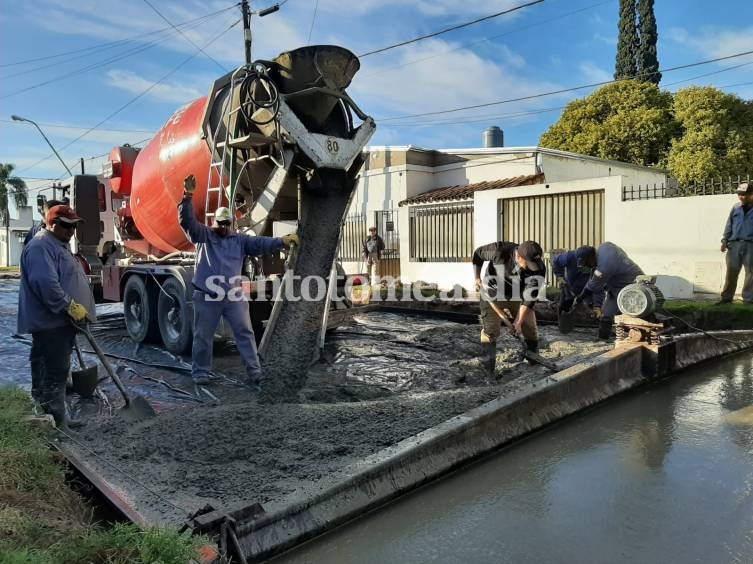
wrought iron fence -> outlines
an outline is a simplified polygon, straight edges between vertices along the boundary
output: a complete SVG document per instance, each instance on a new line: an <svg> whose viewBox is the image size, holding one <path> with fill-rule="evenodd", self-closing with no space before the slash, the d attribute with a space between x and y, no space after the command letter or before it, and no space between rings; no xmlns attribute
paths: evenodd
<svg viewBox="0 0 753 564"><path fill-rule="evenodd" d="M342 261L353 261L357 262L362 260L362 246L367 234L366 216L363 214L347 216L343 221L342 234L338 255Z"/></svg>
<svg viewBox="0 0 753 564"><path fill-rule="evenodd" d="M473 202L458 202L438 205L418 206L410 206L409 211L409 234L410 262L470 262L474 248L473 233L473 220L474 206Z"/></svg>
<svg viewBox="0 0 753 564"><path fill-rule="evenodd" d="M622 201L628 201L666 198L711 195L733 194L741 183L751 181L751 174L715 178L681 185L676 179L669 178L666 183L649 185L623 186L622 191Z"/></svg>

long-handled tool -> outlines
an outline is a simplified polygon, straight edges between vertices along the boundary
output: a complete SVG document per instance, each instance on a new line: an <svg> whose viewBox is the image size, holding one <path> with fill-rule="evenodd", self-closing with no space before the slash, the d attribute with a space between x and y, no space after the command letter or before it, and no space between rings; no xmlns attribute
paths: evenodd
<svg viewBox="0 0 753 564"><path fill-rule="evenodd" d="M501 319L513 335L519 338L519 340L522 346L522 351L525 358L530 361L545 367L555 372L560 371L556 364L545 359L538 354L528 350L522 336L519 336L512 323L496 303L489 299L487 294L486 300L492 309ZM484 299L484 291L481 289L482 299Z"/></svg>
<svg viewBox="0 0 753 564"><path fill-rule="evenodd" d="M118 376L112 368L108 360L103 352L96 342L90 331L85 327L74 323L75 328L86 337L108 374L115 384L124 399L125 405L120 411L121 415L125 418L132 421L136 421L156 416L156 412L149 403L143 396L137 395L131 397L126 390Z"/></svg>
<svg viewBox="0 0 753 564"><path fill-rule="evenodd" d="M87 367L83 359L83 356L76 340L74 338L74 349L76 353L79 366L79 369L71 372L72 382L74 391L83 397L91 397L95 392L98 381L98 371L96 365Z"/></svg>

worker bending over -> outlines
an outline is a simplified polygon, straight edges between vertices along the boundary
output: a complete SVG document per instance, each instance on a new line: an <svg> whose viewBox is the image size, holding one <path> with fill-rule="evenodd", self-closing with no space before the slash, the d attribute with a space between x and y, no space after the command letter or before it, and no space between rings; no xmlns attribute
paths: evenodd
<svg viewBox="0 0 753 564"><path fill-rule="evenodd" d="M192 284L194 289L193 298L194 315L192 359L192 376L195 383L206 384L214 377L211 370L213 339L220 318L224 318L232 330L238 350L245 364L247 375L247 384L257 391L262 374L247 302L242 299L233 299L241 293L234 291L229 297L227 293L241 285L240 275L245 257L272 254L299 242L297 234L289 234L279 238L243 235L233 232L231 211L225 207L217 208L214 217L214 226L210 228L198 222L193 209L192 197L196 187L195 176L189 175L184 181L184 194L179 206L179 223L189 239L196 247L196 265Z"/></svg>
<svg viewBox="0 0 753 564"><path fill-rule="evenodd" d="M577 249L559 254L552 262L552 269L560 290L559 311L570 311L576 298L583 292L596 266L596 249L592 246L582 246Z"/></svg>
<svg viewBox="0 0 753 564"><path fill-rule="evenodd" d="M641 268L631 260L623 249L611 242L605 242L599 246L596 255L596 268L578 300L592 300L595 312L599 318L598 338L605 340L610 339L615 316L620 312L617 302L617 296L624 287L635 282L636 277L644 274Z"/></svg>
<svg viewBox="0 0 753 564"><path fill-rule="evenodd" d="M494 371L496 360L496 340L500 335L502 321L489 302L493 301L501 311L508 310L512 319L513 334L523 336L527 349L532 352L538 352L538 334L534 307L537 300L544 298L546 269L543 260L543 250L536 241L527 241L520 244L504 241L479 246L474 252L472 260L474 269L476 291L480 291L480 315L482 327L480 338L484 352L484 365L490 372ZM483 264L489 262L483 280L481 275Z"/></svg>

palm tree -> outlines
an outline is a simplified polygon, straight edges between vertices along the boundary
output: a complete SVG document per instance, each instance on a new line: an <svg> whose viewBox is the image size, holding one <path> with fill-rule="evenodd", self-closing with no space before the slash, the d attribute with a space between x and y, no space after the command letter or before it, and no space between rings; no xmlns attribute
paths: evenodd
<svg viewBox="0 0 753 564"><path fill-rule="evenodd" d="M16 208L27 205L27 187L24 181L20 178L12 175L15 165L8 163L6 164L0 163L0 216L6 229L6 266L10 261L10 238L9 227L10 223L9 202L9 195L13 198Z"/></svg>

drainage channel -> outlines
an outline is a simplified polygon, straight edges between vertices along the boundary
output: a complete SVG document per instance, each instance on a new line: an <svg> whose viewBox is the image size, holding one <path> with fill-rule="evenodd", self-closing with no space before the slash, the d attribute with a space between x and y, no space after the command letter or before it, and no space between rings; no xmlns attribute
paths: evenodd
<svg viewBox="0 0 753 564"><path fill-rule="evenodd" d="M420 562L528 563L549 562L673 563L696 562L740 563L753 561L753 356L749 352L685 370L665 383L641 388L535 435L334 532L273 560L280 564L311 562L345 563Z"/></svg>

